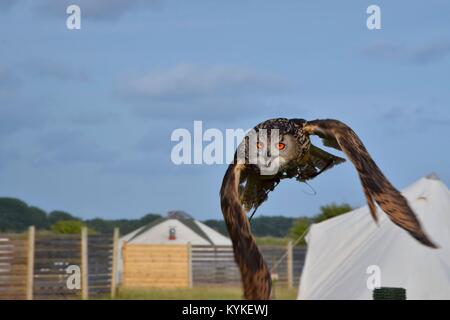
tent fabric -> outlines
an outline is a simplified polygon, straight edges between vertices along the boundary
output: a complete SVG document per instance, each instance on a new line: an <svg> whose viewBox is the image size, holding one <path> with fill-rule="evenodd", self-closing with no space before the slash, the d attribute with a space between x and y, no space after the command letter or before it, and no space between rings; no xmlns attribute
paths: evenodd
<svg viewBox="0 0 450 320"><path fill-rule="evenodd" d="M372 299L372 290L367 281L374 275L372 267L378 268L382 287L400 287L406 289L407 299L450 299L450 192L444 183L432 175L421 179L404 190L403 194L420 220L425 231L440 248L434 249L423 246L403 230L391 222L385 213L378 209L379 225L374 222L367 206L355 210L348 213L311 226L310 230L306 237L308 248L305 264L300 282L298 299Z"/></svg>

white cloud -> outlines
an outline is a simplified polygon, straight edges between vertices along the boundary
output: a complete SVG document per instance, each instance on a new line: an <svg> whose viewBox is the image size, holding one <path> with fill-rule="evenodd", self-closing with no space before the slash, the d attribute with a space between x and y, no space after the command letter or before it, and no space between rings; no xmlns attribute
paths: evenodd
<svg viewBox="0 0 450 320"><path fill-rule="evenodd" d="M385 42L373 44L368 46L362 50L362 54L370 58L387 60L402 61L410 62L420 64L424 64L438 61L443 59L450 54L450 41L446 40L441 41L431 42L421 46L414 47L410 47L398 44L388 43Z"/></svg>
<svg viewBox="0 0 450 320"><path fill-rule="evenodd" d="M282 92L288 90L290 86L288 82L280 77L259 72L246 67L218 65L212 66L203 66L187 64L181 64L168 69L149 73L139 76L132 76L126 77L119 83L118 88L119 93L125 96L132 97L168 99L192 97L204 97L214 95L218 95L260 93L267 93Z"/></svg>
<svg viewBox="0 0 450 320"><path fill-rule="evenodd" d="M68 81L82 81L80 82L88 81L90 77L87 71L83 68L77 67L64 63L59 62L52 59L44 59L31 59L23 63L20 67L25 72L33 76L41 78L45 77L57 80Z"/></svg>
<svg viewBox="0 0 450 320"><path fill-rule="evenodd" d="M60 16L62 12L64 14L67 7L72 4L76 4L80 6L83 17L84 18L100 20L114 20L119 18L133 9L146 8L148 7L153 8L160 5L160 0L79 0L75 1L71 0L45 0L35 6L35 9L40 13Z"/></svg>

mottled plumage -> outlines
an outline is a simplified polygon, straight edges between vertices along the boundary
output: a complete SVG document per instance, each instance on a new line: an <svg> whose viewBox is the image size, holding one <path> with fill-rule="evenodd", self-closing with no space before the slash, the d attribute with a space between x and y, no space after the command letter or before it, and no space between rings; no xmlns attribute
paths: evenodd
<svg viewBox="0 0 450 320"><path fill-rule="evenodd" d="M294 178L301 182L312 179L324 171L346 160L329 153L311 144L309 135L316 135L322 138L324 145L344 152L356 168L373 218L377 222L376 202L393 222L408 232L421 243L432 248L436 247L423 230L420 223L404 197L392 185L383 174L353 130L343 123L336 120L320 120L308 121L301 119L291 119L279 118L265 121L254 128L257 139L248 134L237 150L234 163L230 164L223 180L221 191L221 207L233 245L235 258L241 270L245 299L270 299L271 283L270 274L261 254L255 243L246 214L249 210L258 208L267 198L268 194L283 179ZM271 132L276 128L279 141L271 141L272 137ZM252 152L252 144L256 144L258 150ZM273 155L274 146L280 150ZM270 168L270 174L264 173L266 168ZM263 134L265 139L259 139Z"/></svg>

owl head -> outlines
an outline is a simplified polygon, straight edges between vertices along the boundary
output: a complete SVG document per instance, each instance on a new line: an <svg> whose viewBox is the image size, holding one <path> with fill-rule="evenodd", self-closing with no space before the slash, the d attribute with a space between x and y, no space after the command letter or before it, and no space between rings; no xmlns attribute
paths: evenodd
<svg viewBox="0 0 450 320"><path fill-rule="evenodd" d="M306 121L302 119L295 119L278 118L265 121L254 127L245 137L237 149L237 162L248 164L256 167L261 175L272 176L285 171L288 168L297 164L300 159L308 152L310 145L309 137L302 130L303 125Z"/></svg>

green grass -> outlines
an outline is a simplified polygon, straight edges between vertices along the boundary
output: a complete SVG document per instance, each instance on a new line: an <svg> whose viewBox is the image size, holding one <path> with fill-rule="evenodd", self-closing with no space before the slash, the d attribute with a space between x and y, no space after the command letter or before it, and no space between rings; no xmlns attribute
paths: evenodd
<svg viewBox="0 0 450 320"><path fill-rule="evenodd" d="M242 289L239 287L194 287L196 288L176 289L154 289L142 290L120 289L115 299L124 300L237 300L242 299ZM274 298L278 300L291 300L296 299L297 293L297 289L290 289L280 286L276 286L274 289L275 296Z"/></svg>
<svg viewBox="0 0 450 320"><path fill-rule="evenodd" d="M285 238L281 238L269 236L264 236L266 237L256 237L255 239L257 244L260 245L266 245L283 246L287 246L288 242L293 239L291 239L286 237Z"/></svg>

